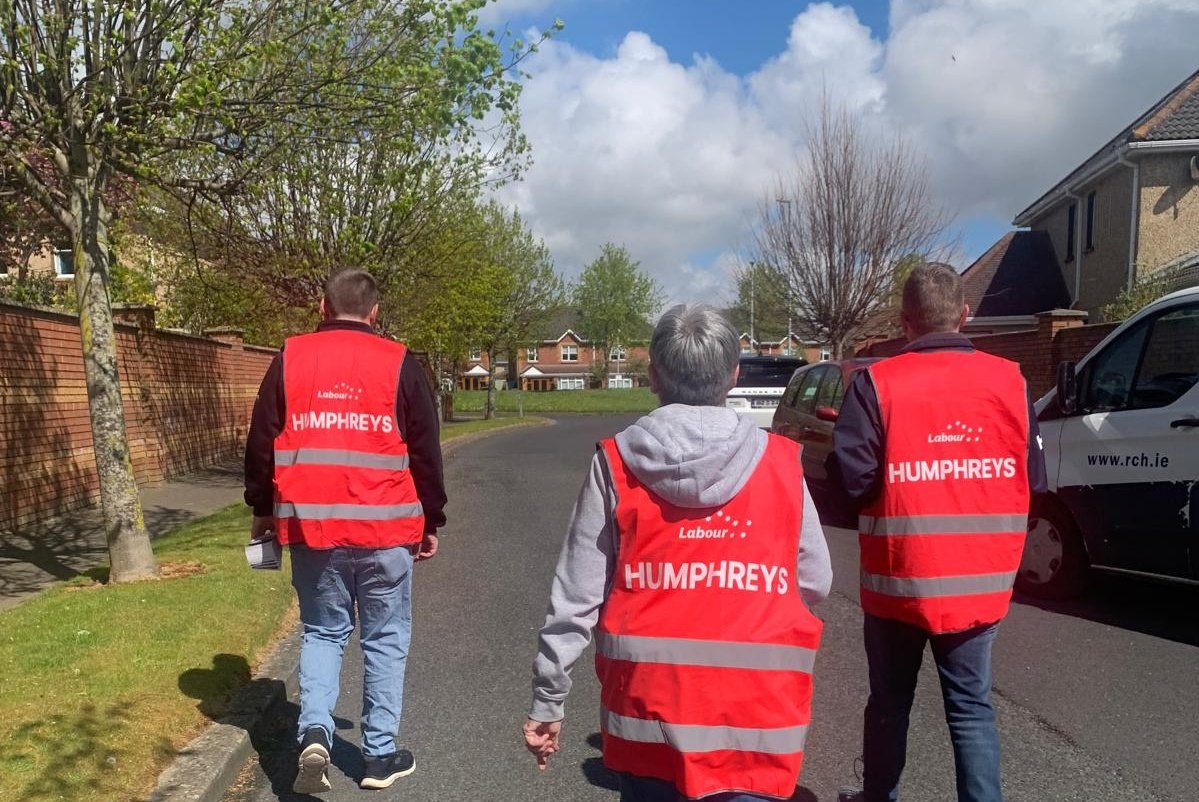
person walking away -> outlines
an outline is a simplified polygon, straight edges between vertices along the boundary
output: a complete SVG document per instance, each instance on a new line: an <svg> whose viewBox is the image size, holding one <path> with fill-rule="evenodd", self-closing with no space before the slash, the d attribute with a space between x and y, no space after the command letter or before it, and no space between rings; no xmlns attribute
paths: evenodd
<svg viewBox="0 0 1199 802"><path fill-rule="evenodd" d="M363 270L345 269L330 276L320 306L323 319L314 333L289 338L267 372L256 399L246 449L246 501L253 509L252 539L274 531L280 543L289 547L303 630L299 673L300 697L298 773L293 788L299 794L329 790L328 772L342 657L357 616L364 664L362 715L363 788L384 789L416 768L412 752L396 749L411 628L412 562L435 556L445 501L437 416L430 388L418 362L402 344L376 336L373 326L378 313L378 288L372 276Z"/></svg>
<svg viewBox="0 0 1199 802"><path fill-rule="evenodd" d="M790 798L795 790L809 725L813 667L823 625L809 610L830 591L831 566L819 520L804 483L798 443L764 432L723 404L736 380L740 348L732 326L710 307L674 306L658 322L650 345L650 385L663 406L599 445L577 501L555 575L534 669L532 706L522 734L542 770L559 747L571 669L596 632L604 764L619 774L623 802L660 802L701 798L723 802Z"/></svg>
<svg viewBox="0 0 1199 802"><path fill-rule="evenodd" d="M979 351L958 331L969 315L959 275L947 265L927 264L915 268L903 287L901 322L908 344L899 355L873 364L854 378L834 429L834 454L846 494L860 505L861 598L870 692L864 715L863 788L842 790L841 801L895 802L905 759L909 715L925 644L930 644L939 677L955 758L957 798L962 802L1001 801L999 741L991 699L991 651L1000 622L1007 613L1025 538L1030 494L1046 490L1045 468L1036 419L1018 364Z"/></svg>

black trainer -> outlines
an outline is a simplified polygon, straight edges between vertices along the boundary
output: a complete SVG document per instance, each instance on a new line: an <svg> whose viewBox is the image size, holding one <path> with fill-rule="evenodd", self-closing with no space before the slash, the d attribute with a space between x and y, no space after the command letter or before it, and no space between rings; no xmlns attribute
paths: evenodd
<svg viewBox="0 0 1199 802"><path fill-rule="evenodd" d="M364 775L360 782L360 788L376 790L388 788L398 779L409 775L414 772L415 766L414 756L410 751L401 749L392 754L379 757L364 756Z"/></svg>
<svg viewBox="0 0 1199 802"><path fill-rule="evenodd" d="M841 788L838 794L838 802L862 802L865 798L865 794L861 789L855 788Z"/></svg>
<svg viewBox="0 0 1199 802"><path fill-rule="evenodd" d="M301 740L298 761L298 773L293 786L293 792L301 794L314 794L330 790L331 786L327 774L327 769L331 761L330 754L331 745L329 736L321 726L315 726L308 729Z"/></svg>

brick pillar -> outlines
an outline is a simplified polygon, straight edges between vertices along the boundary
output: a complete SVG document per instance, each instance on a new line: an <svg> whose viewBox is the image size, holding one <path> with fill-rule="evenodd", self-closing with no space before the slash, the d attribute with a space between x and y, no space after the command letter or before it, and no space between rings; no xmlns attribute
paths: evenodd
<svg viewBox="0 0 1199 802"><path fill-rule="evenodd" d="M1060 359L1057 335L1063 330L1085 325L1089 313L1079 310L1055 309L1036 314L1038 339L1038 364L1036 368L1039 381L1045 381L1044 388L1052 387L1056 380L1056 369ZM1040 394L1041 385L1038 383L1034 390L1035 394Z"/></svg>
<svg viewBox="0 0 1199 802"><path fill-rule="evenodd" d="M248 433L250 413L252 401L247 402L245 386L240 366L244 348L244 330L232 327L217 327L204 330L204 336L229 346L229 349L220 349L218 356L223 398L213 399L224 408L224 413L232 422L231 436L233 441L224 444L228 447L226 456L239 452L244 446Z"/></svg>
<svg viewBox="0 0 1199 802"><path fill-rule="evenodd" d="M143 332L151 332L155 329L156 321L156 309L153 305L126 303L116 303L111 305L114 322L138 326Z"/></svg>
<svg viewBox="0 0 1199 802"><path fill-rule="evenodd" d="M156 426L155 400L153 396L156 307L150 304L118 303L112 305L114 323L136 326L136 352L124 354L132 362L126 366L128 376L135 386L130 388L136 403L134 408L126 410L127 432L131 440L131 451L135 446L138 440L145 455L144 462L135 459L139 483L152 485L160 483L165 477L164 449Z"/></svg>

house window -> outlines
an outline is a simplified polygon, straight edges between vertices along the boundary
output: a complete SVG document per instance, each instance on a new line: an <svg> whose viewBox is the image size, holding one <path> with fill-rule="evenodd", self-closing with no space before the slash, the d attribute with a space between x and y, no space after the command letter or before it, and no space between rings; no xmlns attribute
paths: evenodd
<svg viewBox="0 0 1199 802"><path fill-rule="evenodd" d="M74 276L75 272L73 258L73 251L68 249L56 250L54 256L54 263L56 275L60 277L69 278Z"/></svg>
<svg viewBox="0 0 1199 802"><path fill-rule="evenodd" d="M471 350L469 357L469 361L481 361L481 348L476 348Z"/></svg>
<svg viewBox="0 0 1199 802"><path fill-rule="evenodd" d="M1068 213L1065 262L1069 262L1073 260L1075 256L1076 238L1076 230L1077 204L1071 203L1068 209Z"/></svg>
<svg viewBox="0 0 1199 802"><path fill-rule="evenodd" d="M561 362L578 362L578 346L565 344L561 346Z"/></svg>
<svg viewBox="0 0 1199 802"><path fill-rule="evenodd" d="M1096 199L1096 192L1093 191L1088 194L1087 199L1085 227L1085 247L1086 251L1090 251L1094 249L1094 226Z"/></svg>
<svg viewBox="0 0 1199 802"><path fill-rule="evenodd" d="M626 350L624 346L617 345L612 347L610 350L609 359L612 361L623 361L627 360Z"/></svg>
<svg viewBox="0 0 1199 802"><path fill-rule="evenodd" d="M557 379L557 390L584 390L584 380L582 377L565 377Z"/></svg>
<svg viewBox="0 0 1199 802"><path fill-rule="evenodd" d="M532 363L538 362L539 358L538 352L538 348L534 346L526 348L526 361Z"/></svg>
<svg viewBox="0 0 1199 802"><path fill-rule="evenodd" d="M608 385L609 389L631 389L633 386L633 380L632 376L617 374L611 374L608 378Z"/></svg>
<svg viewBox="0 0 1199 802"><path fill-rule="evenodd" d="M831 349L828 347L822 347L820 353L820 361L830 361L832 356Z"/></svg>

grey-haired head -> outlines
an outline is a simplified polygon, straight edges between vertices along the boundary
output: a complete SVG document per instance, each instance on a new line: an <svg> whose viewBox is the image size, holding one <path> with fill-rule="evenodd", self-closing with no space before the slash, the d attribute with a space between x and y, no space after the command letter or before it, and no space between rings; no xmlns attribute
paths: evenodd
<svg viewBox="0 0 1199 802"><path fill-rule="evenodd" d="M736 333L728 321L713 308L704 304L680 304L669 309L656 324L650 347L650 366L651 386L662 404L683 404L695 406L723 406L727 394L734 384L740 352L740 344Z"/></svg>

